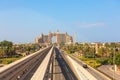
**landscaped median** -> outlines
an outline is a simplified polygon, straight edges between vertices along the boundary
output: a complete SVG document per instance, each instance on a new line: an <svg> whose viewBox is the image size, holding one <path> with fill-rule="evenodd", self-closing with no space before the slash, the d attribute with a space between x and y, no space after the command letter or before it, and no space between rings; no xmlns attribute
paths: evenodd
<svg viewBox="0 0 120 80"><path fill-rule="evenodd" d="M87 58L80 56L82 57L78 57L78 59L82 60L84 62L94 68L96 68L102 65L97 59L91 58Z"/></svg>

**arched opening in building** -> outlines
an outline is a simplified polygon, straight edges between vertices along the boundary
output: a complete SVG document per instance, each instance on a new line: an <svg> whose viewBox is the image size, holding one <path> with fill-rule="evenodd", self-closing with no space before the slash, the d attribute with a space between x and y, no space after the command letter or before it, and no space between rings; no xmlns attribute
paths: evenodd
<svg viewBox="0 0 120 80"><path fill-rule="evenodd" d="M54 35L52 38L52 43L56 43L56 37Z"/></svg>

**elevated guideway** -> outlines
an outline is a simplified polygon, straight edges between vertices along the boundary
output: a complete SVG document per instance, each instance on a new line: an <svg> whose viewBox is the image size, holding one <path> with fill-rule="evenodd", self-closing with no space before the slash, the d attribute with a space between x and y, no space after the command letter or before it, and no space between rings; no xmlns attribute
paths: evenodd
<svg viewBox="0 0 120 80"><path fill-rule="evenodd" d="M63 56L65 55L63 55L58 51L60 50L55 47L54 47L52 48L51 49L44 59L35 73L32 77L31 80L80 80L78 79L77 78L75 74L74 74L70 66L69 65L69 64L65 58L67 58Z"/></svg>
<svg viewBox="0 0 120 80"><path fill-rule="evenodd" d="M40 65L37 70L32 77L31 80L44 80L44 77L46 73L47 68L49 64L50 59L53 52L54 47L51 48L51 49L44 59Z"/></svg>
<svg viewBox="0 0 120 80"><path fill-rule="evenodd" d="M34 72L36 67L37 70L37 66L35 65L41 64L42 61L47 54L48 52L51 48L51 46L50 46L48 47L47 47L36 52L25 57L10 64L5 66L5 67L0 68L0 80L29 80L30 77L31 79L32 74L31 76L31 71L33 75Z"/></svg>

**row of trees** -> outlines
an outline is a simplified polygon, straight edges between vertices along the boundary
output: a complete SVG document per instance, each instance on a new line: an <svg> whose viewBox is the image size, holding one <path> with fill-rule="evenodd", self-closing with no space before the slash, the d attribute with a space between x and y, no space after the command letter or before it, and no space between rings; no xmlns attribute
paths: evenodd
<svg viewBox="0 0 120 80"><path fill-rule="evenodd" d="M17 55L17 53L22 53L27 52L31 53L36 51L40 49L42 47L37 44L20 44L12 45L14 44L10 41L3 40L5 41L0 42L0 56L1 58L8 57L12 57L13 55Z"/></svg>
<svg viewBox="0 0 120 80"><path fill-rule="evenodd" d="M118 43L105 43L104 45L102 44L98 44L98 49L96 49L96 45L94 44L86 43L84 44L80 44L72 45L68 45L62 48L68 52L66 53L73 53L77 52L79 56L80 55L81 55L87 58L99 58L99 60L105 60L106 64L107 63L113 64L113 58L116 58L114 59L116 64L119 65L120 65L120 52L119 47L120 49L120 44Z"/></svg>
<svg viewBox="0 0 120 80"><path fill-rule="evenodd" d="M37 44L18 44L20 45L15 45L15 48L17 52L22 53L26 52L26 51L30 52L34 52L40 49L42 47Z"/></svg>

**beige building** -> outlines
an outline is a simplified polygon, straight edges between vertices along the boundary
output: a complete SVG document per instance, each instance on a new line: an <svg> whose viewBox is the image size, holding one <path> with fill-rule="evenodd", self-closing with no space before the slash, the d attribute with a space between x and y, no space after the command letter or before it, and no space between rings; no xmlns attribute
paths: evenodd
<svg viewBox="0 0 120 80"><path fill-rule="evenodd" d="M57 33L56 36L56 43L59 43L57 44L64 42L65 43L66 42L66 38L65 34Z"/></svg>
<svg viewBox="0 0 120 80"><path fill-rule="evenodd" d="M59 44L63 42L64 43L69 44L73 42L72 36L70 36L66 33L62 33L58 32L52 33L50 31L48 35L41 34L40 36L35 39L35 43L52 43L52 37L54 37L55 35L56 39L56 43Z"/></svg>

